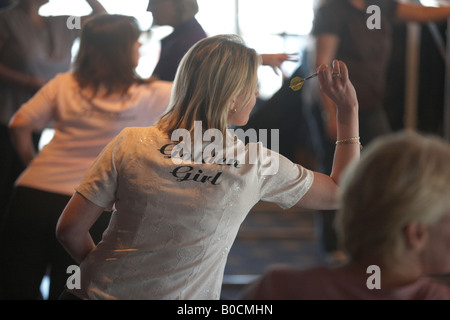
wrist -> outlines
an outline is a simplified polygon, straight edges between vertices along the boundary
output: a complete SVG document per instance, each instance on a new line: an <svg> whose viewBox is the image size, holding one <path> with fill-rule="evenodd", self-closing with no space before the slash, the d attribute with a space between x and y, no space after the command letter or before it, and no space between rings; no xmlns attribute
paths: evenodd
<svg viewBox="0 0 450 320"><path fill-rule="evenodd" d="M350 101L348 102L341 102L340 104L336 104L336 110L342 113L347 112L358 112L359 106L359 105L358 101Z"/></svg>
<svg viewBox="0 0 450 320"><path fill-rule="evenodd" d="M335 144L337 145L335 146L350 145L357 146L361 149L363 149L363 147L360 141L360 137L359 136L355 136L355 137L346 138L342 139L338 139Z"/></svg>
<svg viewBox="0 0 450 320"><path fill-rule="evenodd" d="M336 117L337 121L343 121L348 122L348 119L358 119L359 111L358 104L353 104L355 105L351 105L344 107L346 108L337 108L336 113Z"/></svg>

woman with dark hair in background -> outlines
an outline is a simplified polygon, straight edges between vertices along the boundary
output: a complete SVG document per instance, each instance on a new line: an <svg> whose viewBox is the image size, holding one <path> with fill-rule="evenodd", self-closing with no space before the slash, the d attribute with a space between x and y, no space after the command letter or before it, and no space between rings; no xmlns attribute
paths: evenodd
<svg viewBox="0 0 450 320"><path fill-rule="evenodd" d="M67 279L66 268L75 263L59 244L55 237L56 222L84 173L90 166L103 147L125 127L151 125L165 112L170 96L172 84L168 82L141 79L135 72L139 57L139 41L140 31L135 18L119 15L102 15L88 22L82 30L79 52L72 72L60 74L43 87L33 98L19 109L10 122L10 129L14 144L21 159L28 166L17 180L4 228L1 233L1 297L7 299L38 299L40 281L50 266L50 299L56 298L61 292ZM44 128L49 122L54 122L55 136L36 156L31 139L31 132ZM110 218L106 212L93 230L95 241L99 240Z"/></svg>

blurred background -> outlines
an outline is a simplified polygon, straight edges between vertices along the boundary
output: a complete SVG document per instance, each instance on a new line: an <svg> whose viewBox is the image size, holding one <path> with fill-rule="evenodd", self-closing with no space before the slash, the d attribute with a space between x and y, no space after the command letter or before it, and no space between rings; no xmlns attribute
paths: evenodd
<svg viewBox="0 0 450 320"><path fill-rule="evenodd" d="M228 33L233 33L241 35L251 47L255 48L258 53L300 53L306 44L308 35L312 27L313 15L313 4L316 0L279 0L275 1L267 0L198 0L200 10L196 18L209 35ZM130 0L126 1L110 0L99 0L110 14L119 13L136 17L143 32L142 41L143 45L141 49L142 57L137 70L143 76L150 76L156 63L157 59L159 40L170 33L172 28L167 26L154 28L150 31L152 24L152 14L146 11L148 0ZM79 16L89 14L91 9L84 0L51 0L39 10L42 15L68 15ZM274 73L271 68L260 68L261 98L268 98L279 89L282 83L282 76ZM296 64L292 62L288 62L283 65L283 71L288 75L294 71ZM74 54L78 48L75 43Z"/></svg>
<svg viewBox="0 0 450 320"><path fill-rule="evenodd" d="M450 58L448 22L427 24L399 23L393 26L393 45L388 74L385 106L393 130L407 128L435 134L450 138L450 93L449 84ZM264 205L257 205L243 225L229 256L224 279L224 298L234 298L237 291L272 263L285 263L299 267L308 267L325 261L319 246L315 212L293 209L282 214L280 208ZM298 62L284 62L282 70L287 78L301 65L302 54L309 45L309 37L314 17L314 9L322 0L198 0L200 10L196 17L209 36L226 33L240 34L250 47L255 48L258 53L290 53L298 55ZM118 13L136 17L142 30L141 56L137 71L143 77L150 77L158 59L160 40L172 32L171 27L152 27L152 14L146 11L148 0L99 0L110 14ZM89 14L91 10L84 0L51 0L39 10L41 15L66 15L79 16ZM270 68L259 68L259 75L261 100L269 100L282 86L285 79ZM407 0L429 6L450 1L422 0ZM41 146L52 137L52 129L42 135ZM283 149L281 153L295 161L294 151ZM286 131L286 123L281 121L273 125ZM73 57L77 52L79 43L75 42L73 49ZM295 115L289 115L297 128L297 119ZM272 122L276 122L272 113Z"/></svg>

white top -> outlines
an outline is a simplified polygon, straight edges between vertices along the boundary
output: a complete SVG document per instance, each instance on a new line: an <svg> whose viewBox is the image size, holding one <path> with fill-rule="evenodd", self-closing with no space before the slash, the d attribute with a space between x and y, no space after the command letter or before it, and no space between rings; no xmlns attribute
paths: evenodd
<svg viewBox="0 0 450 320"><path fill-rule="evenodd" d="M86 94L81 91L76 80L70 72L58 75L47 84L30 100L20 108L19 112L25 116L35 125L42 129L53 120L55 133L53 138L37 155L17 180L16 185L29 187L55 193L71 195L87 170L101 151L123 128L131 126L148 126L153 124L166 110L170 96L172 84L168 82L158 81L148 84L134 85L130 88L127 94L114 97L87 99Z"/></svg>
<svg viewBox="0 0 450 320"><path fill-rule="evenodd" d="M246 161L234 162L230 165L210 164L189 162L176 164L169 155L174 143L155 127L142 128L126 128L108 145L88 172L77 190L82 195L99 206L107 208L115 204L116 211L112 215L111 222L100 243L81 264L81 288L70 290L73 294L86 299L219 299L227 256L241 224L252 207L260 200L277 203L281 208L288 208L297 203L309 189L313 182L313 172L293 163L286 158L263 147L261 143L251 143L244 146L239 139L238 145L246 155L252 147L257 149L257 159L251 164ZM278 170L270 175L262 175L275 159L279 160Z"/></svg>

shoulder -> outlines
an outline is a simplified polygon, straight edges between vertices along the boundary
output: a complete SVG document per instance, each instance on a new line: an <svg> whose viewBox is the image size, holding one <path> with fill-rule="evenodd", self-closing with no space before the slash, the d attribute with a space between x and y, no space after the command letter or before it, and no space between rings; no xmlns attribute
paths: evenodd
<svg viewBox="0 0 450 320"><path fill-rule="evenodd" d="M59 90L60 89L62 90L61 93L65 93L69 90L72 89L73 91L73 86L77 86L78 88L78 83L76 80L75 76L70 72L65 72L63 73L59 73L54 76L46 85L47 87L51 87Z"/></svg>
<svg viewBox="0 0 450 320"><path fill-rule="evenodd" d="M202 38L206 37L207 35L205 31L199 22L194 18L191 24L191 28L194 30L197 36L198 41L199 40Z"/></svg>
<svg viewBox="0 0 450 320"><path fill-rule="evenodd" d="M137 137L144 135L150 131L152 127L127 127L123 129L122 129L120 133L118 134L116 138L121 141L124 140L133 140Z"/></svg>
<svg viewBox="0 0 450 320"><path fill-rule="evenodd" d="M149 104L146 106L154 108L153 107L154 102L158 105L162 104L164 105L168 104L172 90L173 82L158 80L154 80L147 83L138 84L132 87L129 91L132 95L136 97L143 102Z"/></svg>
<svg viewBox="0 0 450 320"><path fill-rule="evenodd" d="M207 36L205 31L195 18L185 22L176 28L173 33L166 38L167 43L169 43L173 47L189 48L197 42Z"/></svg>
<svg viewBox="0 0 450 320"><path fill-rule="evenodd" d="M147 86L157 91L167 92L172 90L173 82L160 80L157 80L150 82Z"/></svg>
<svg viewBox="0 0 450 320"><path fill-rule="evenodd" d="M118 143L125 145L125 148L129 149L134 145L140 147L144 144L165 138L164 134L155 126L149 126L145 127L128 127L123 129L115 138Z"/></svg>
<svg viewBox="0 0 450 320"><path fill-rule="evenodd" d="M135 84L134 86L135 90L145 92L151 93L155 91L168 91L172 90L173 82L156 79L155 80L151 80L141 83Z"/></svg>
<svg viewBox="0 0 450 320"><path fill-rule="evenodd" d="M426 277L417 281L417 290L415 299L422 300L450 300L450 286L439 282L430 278Z"/></svg>
<svg viewBox="0 0 450 320"><path fill-rule="evenodd" d="M188 34L190 35L192 39L196 39L198 40L202 38L206 37L206 33L203 28L198 21L194 18L183 23L180 27L180 31L184 33L184 34Z"/></svg>
<svg viewBox="0 0 450 320"><path fill-rule="evenodd" d="M53 79L56 81L61 82L76 82L76 80L75 75L71 72L62 72L56 74Z"/></svg>

